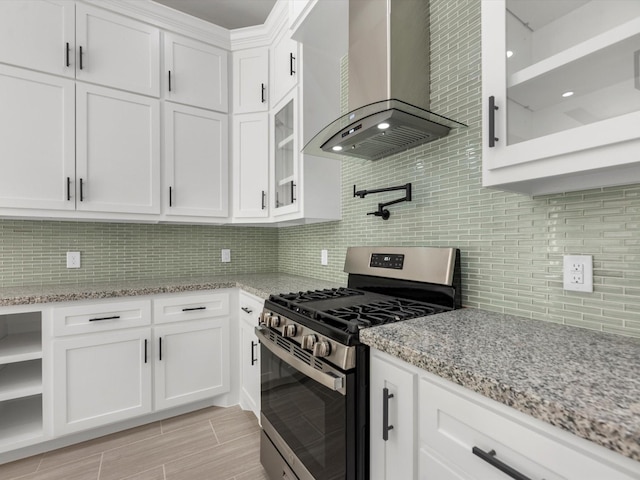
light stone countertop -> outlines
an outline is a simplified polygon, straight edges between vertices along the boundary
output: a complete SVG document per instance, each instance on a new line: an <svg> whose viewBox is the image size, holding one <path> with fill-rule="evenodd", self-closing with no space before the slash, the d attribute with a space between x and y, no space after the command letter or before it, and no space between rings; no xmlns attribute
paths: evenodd
<svg viewBox="0 0 640 480"><path fill-rule="evenodd" d="M99 283L6 287L0 288L0 306L25 305L133 296L208 290L237 287L265 300L271 294L295 292L343 286L339 284L306 277L280 273L263 273L257 274L197 276L131 281L122 281Z"/></svg>
<svg viewBox="0 0 640 480"><path fill-rule="evenodd" d="M518 410L608 448L640 462L640 340L514 316L472 309L461 309L450 312L362 330L359 339L370 346Z"/></svg>

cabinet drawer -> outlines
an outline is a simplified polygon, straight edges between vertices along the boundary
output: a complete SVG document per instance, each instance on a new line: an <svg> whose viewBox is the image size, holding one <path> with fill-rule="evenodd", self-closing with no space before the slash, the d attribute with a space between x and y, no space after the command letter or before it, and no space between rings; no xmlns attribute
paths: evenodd
<svg viewBox="0 0 640 480"><path fill-rule="evenodd" d="M154 305L154 323L158 324L199 319L210 318L220 316L225 316L229 314L229 293L218 293L216 294L180 295L156 299L153 301Z"/></svg>
<svg viewBox="0 0 640 480"><path fill-rule="evenodd" d="M241 320L244 321L252 326L257 326L259 318L264 306L264 300L244 292L241 292L239 296L240 316Z"/></svg>
<svg viewBox="0 0 640 480"><path fill-rule="evenodd" d="M151 306L149 300L92 304L53 308L53 332L55 336L59 336L106 331L118 329L151 325Z"/></svg>
<svg viewBox="0 0 640 480"><path fill-rule="evenodd" d="M492 458L500 461L529 478L543 478L547 480L582 480L621 479L630 480L638 477L616 469L602 462L590 452L580 449L562 437L563 432L559 431L557 437L544 428L535 428L536 421L520 419L519 412L515 411L513 416L502 410L508 408L498 404L493 408L485 398L475 399L476 394L459 392L456 384L448 388L425 376L419 381L420 413L420 451L432 451L435 457L445 458L463 478L482 480L503 480L507 476L493 465L473 453L474 447L491 454ZM423 469L428 462L421 461L421 479L438 478Z"/></svg>

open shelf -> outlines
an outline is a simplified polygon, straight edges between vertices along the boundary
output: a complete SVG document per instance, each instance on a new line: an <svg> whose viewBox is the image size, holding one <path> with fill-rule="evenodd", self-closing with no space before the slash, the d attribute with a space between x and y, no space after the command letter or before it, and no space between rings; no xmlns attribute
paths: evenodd
<svg viewBox="0 0 640 480"><path fill-rule="evenodd" d="M0 402L0 449L6 445L13 445L43 436L42 398L39 394L31 397L8 401Z"/></svg>
<svg viewBox="0 0 640 480"><path fill-rule="evenodd" d="M277 149L282 149L287 146L293 143L294 139L294 135L292 132L292 134L280 141L277 146Z"/></svg>
<svg viewBox="0 0 640 480"><path fill-rule="evenodd" d="M9 400L37 395L42 393L42 368L40 359L25 362L14 363L0 367L0 402Z"/></svg>
<svg viewBox="0 0 640 480"><path fill-rule="evenodd" d="M293 175L286 177L278 181L278 186L284 186L294 181L295 180L295 176Z"/></svg>
<svg viewBox="0 0 640 480"><path fill-rule="evenodd" d="M42 351L41 332L30 332L14 334L9 334L0 340L0 364L4 364L32 360L42 358Z"/></svg>

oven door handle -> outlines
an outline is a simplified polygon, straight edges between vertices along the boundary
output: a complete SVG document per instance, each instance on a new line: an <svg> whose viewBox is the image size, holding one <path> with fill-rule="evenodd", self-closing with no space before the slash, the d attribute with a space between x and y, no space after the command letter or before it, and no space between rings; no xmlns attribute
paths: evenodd
<svg viewBox="0 0 640 480"><path fill-rule="evenodd" d="M346 394L345 375L336 371L326 372L320 371L300 360L278 346L262 332L268 328L260 324L260 326L255 327L255 332L262 344L272 353L292 367L316 381L322 385L345 396Z"/></svg>

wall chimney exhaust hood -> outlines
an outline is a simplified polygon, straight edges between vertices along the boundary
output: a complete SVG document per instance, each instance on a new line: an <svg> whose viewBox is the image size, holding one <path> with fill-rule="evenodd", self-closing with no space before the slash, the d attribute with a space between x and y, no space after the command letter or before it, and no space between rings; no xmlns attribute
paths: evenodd
<svg viewBox="0 0 640 480"><path fill-rule="evenodd" d="M341 159L344 155L370 160L377 160L393 154L446 136L451 129L467 126L429 111L429 33L428 0L349 0L349 83L348 88L349 112L331 123L312 138L303 149L303 153Z"/></svg>

